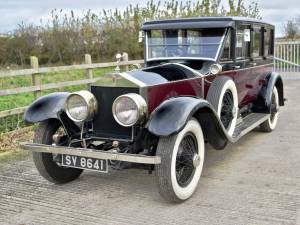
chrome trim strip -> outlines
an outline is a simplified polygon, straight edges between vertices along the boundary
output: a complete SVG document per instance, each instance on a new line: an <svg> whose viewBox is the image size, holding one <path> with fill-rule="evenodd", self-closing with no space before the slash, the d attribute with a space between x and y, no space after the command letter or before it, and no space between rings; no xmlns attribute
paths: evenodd
<svg viewBox="0 0 300 225"><path fill-rule="evenodd" d="M78 148L59 146L46 145L42 144L30 143L21 143L20 146L21 149L36 152L50 153L59 154L65 154L72 155L76 156L89 157L97 159L101 159L121 161L122 161L145 164L160 164L161 162L161 157L159 156L148 156L135 154L119 153L110 152L98 150L89 149L85 148Z"/></svg>

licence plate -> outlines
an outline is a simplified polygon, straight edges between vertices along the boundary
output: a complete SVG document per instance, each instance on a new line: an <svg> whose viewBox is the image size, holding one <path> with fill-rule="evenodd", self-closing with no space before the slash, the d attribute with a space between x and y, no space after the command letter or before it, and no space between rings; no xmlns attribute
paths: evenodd
<svg viewBox="0 0 300 225"><path fill-rule="evenodd" d="M62 155L62 166L77 168L82 169L94 170L95 171L107 173L108 171L108 161L103 159L99 159L83 157L79 156L67 155Z"/></svg>

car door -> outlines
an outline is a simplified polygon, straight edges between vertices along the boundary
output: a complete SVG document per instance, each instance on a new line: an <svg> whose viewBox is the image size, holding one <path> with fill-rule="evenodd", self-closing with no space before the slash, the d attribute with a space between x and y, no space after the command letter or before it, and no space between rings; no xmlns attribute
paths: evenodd
<svg viewBox="0 0 300 225"><path fill-rule="evenodd" d="M265 25L261 24L254 24L251 30L251 41L252 45L251 50L251 60L250 64L251 72L251 80L248 81L248 86L250 86L247 96L248 101L254 101L257 97L266 79L266 76L272 72L273 64L273 57L271 56L272 52L272 44L273 38L272 29L266 29Z"/></svg>
<svg viewBox="0 0 300 225"><path fill-rule="evenodd" d="M238 24L236 29L235 38L235 62L233 70L235 71L234 80L237 88L239 101L239 107L241 108L249 102L248 95L249 90L251 87L250 82L251 84L251 78L252 72L250 68L252 67L251 64L250 49L251 51L251 38L249 37L251 29L250 24Z"/></svg>

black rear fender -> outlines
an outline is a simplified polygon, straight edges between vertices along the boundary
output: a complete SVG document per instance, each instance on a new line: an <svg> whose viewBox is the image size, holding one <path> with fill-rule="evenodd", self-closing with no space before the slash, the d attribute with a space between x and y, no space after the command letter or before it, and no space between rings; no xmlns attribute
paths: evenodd
<svg viewBox="0 0 300 225"><path fill-rule="evenodd" d="M272 95L274 87L276 87L279 95L279 104L280 106L284 106L284 100L285 102L284 94L284 90L282 77L277 73L273 72L267 76L267 82L262 88L257 99L254 103L254 112L269 113L271 109Z"/></svg>
<svg viewBox="0 0 300 225"><path fill-rule="evenodd" d="M202 128L205 139L216 149L222 149L227 145L228 139L225 131L223 126L216 113L210 104L207 100L191 97L177 97L165 101L152 113L148 122L146 126L150 133L156 136L161 136L166 137L177 133L181 131L191 117L195 117L199 122Z"/></svg>
<svg viewBox="0 0 300 225"><path fill-rule="evenodd" d="M281 76L277 73L273 72L274 73L271 73L268 79L268 83L266 87L266 91L264 97L266 106L269 108L271 106L272 96L272 92L274 87L276 87L278 91L279 97L279 102L280 106L284 106L284 96L283 81Z"/></svg>

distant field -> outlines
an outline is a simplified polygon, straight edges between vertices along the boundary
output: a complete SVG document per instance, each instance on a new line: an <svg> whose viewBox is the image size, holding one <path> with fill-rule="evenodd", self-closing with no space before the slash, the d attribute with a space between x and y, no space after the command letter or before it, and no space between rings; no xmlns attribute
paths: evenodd
<svg viewBox="0 0 300 225"><path fill-rule="evenodd" d="M5 96L0 96L0 111L7 110L19 107L28 106L34 101L34 97L32 93L23 93L25 94L20 94ZM57 72L41 75L41 80L42 84L53 83L78 80L82 79L86 79L85 70L76 70L72 71ZM27 76L19 76L11 78L1 78L0 81L1 89L8 89L22 87L31 86L31 75ZM14 129L18 127L23 127L24 125L22 121L22 115L16 115L0 119L0 133L6 132ZM74 86L56 89L52 89L44 91L42 91L42 95L54 92L61 91L67 91L71 92L79 90L86 89L87 85L77 85L79 86ZM93 75L95 78L114 71L113 67L108 68L94 69L93 71Z"/></svg>

